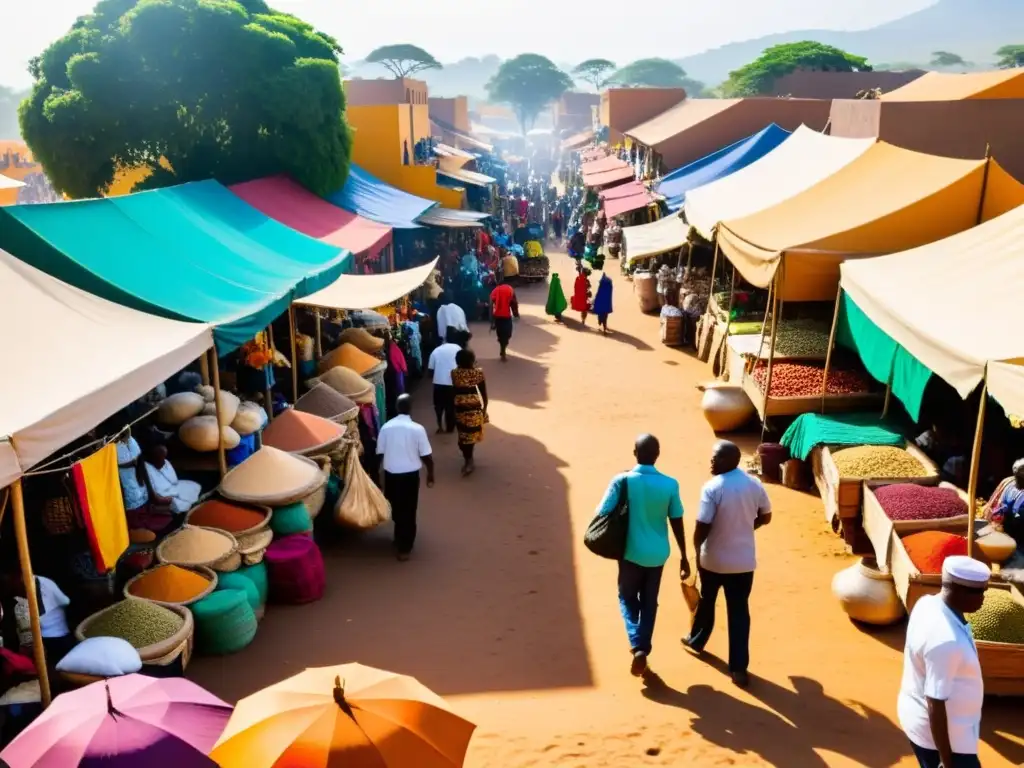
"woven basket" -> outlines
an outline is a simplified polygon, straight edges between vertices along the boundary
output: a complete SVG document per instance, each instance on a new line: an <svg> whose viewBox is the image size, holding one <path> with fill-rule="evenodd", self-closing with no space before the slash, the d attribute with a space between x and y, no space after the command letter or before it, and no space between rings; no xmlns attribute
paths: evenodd
<svg viewBox="0 0 1024 768"><path fill-rule="evenodd" d="M71 686L77 688L84 687L93 683L105 680L105 677L84 674L64 672L62 671L59 673L61 678Z"/></svg>
<svg viewBox="0 0 1024 768"><path fill-rule="evenodd" d="M63 494L49 499L44 503L42 511L42 524L47 533L52 536L57 536L73 533L78 527L74 507L69 497Z"/></svg>
<svg viewBox="0 0 1024 768"><path fill-rule="evenodd" d="M271 507L250 503L241 503L230 500L230 503L242 506L264 514L264 518L262 522L247 529L233 532L227 531L238 539L268 528L272 511ZM186 513L185 524L199 525L191 522L191 519L196 510L205 502L220 498L216 491L210 491L199 498L195 505Z"/></svg>
<svg viewBox="0 0 1024 768"><path fill-rule="evenodd" d="M181 657L183 671L191 658L194 634L194 623L191 611L186 607L167 604L163 607L180 615L184 622L178 631L163 641L138 649L139 656L144 665L159 666L168 666ZM86 639L86 629L100 616L114 608L116 603L89 616L78 625L75 631L75 637L80 642Z"/></svg>
<svg viewBox="0 0 1024 768"><path fill-rule="evenodd" d="M183 527L163 540L156 548L157 559L162 563L171 563L186 567L203 566L217 570L234 570L239 567L241 560L237 553L238 545L237 541L233 535L223 530L212 528L204 528L197 526L184 525ZM168 543L183 535L187 535L189 530L201 530L214 532L225 537L230 541L225 543L225 552L213 559L201 560L178 556L182 559L170 559L166 553L168 548ZM233 561L238 561L231 567Z"/></svg>
<svg viewBox="0 0 1024 768"><path fill-rule="evenodd" d="M303 499L320 489L326 482L326 478L322 472L319 476L314 478L307 486L287 495L273 498L272 502L274 506L283 506ZM242 493L237 493L230 495L221 491L222 496L231 500L248 504L262 505L265 499L257 499ZM297 460L309 462L322 470L320 466L310 458L294 454L285 454ZM225 479L245 466L244 462L227 473Z"/></svg>
<svg viewBox="0 0 1024 768"><path fill-rule="evenodd" d="M169 608L174 607L185 607L203 598L215 590L219 579L215 571L205 566L177 566L195 572L209 580L208 587L191 599L180 603L170 602L152 599L133 594L130 590L132 585L150 571L144 571L127 581L122 591L125 598L143 599Z"/></svg>
<svg viewBox="0 0 1024 768"><path fill-rule="evenodd" d="M314 491L301 500L305 504L311 520L314 520L321 512L326 500L327 488L327 482L331 473L331 462L329 457L325 456L318 456L313 459L320 466L322 482Z"/></svg>
<svg viewBox="0 0 1024 768"><path fill-rule="evenodd" d="M249 566L262 562L267 548L273 540L274 533L267 528L250 534L238 538L238 552L241 557L242 565Z"/></svg>

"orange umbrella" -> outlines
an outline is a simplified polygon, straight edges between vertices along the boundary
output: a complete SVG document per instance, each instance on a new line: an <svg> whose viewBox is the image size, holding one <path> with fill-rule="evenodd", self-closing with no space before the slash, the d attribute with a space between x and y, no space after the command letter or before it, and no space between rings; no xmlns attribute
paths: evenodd
<svg viewBox="0 0 1024 768"><path fill-rule="evenodd" d="M475 725L453 713L442 699L415 679L358 664L349 664L336 667L312 668L239 701L227 726L210 755L221 768L434 768L457 768L462 765Z"/></svg>

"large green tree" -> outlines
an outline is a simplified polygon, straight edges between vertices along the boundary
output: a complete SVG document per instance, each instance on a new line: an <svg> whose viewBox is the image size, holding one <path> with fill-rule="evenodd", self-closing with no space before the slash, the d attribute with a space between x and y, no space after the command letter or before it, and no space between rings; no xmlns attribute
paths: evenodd
<svg viewBox="0 0 1024 768"><path fill-rule="evenodd" d="M339 44L296 17L272 10L263 0L101 0L91 14L78 18L71 30L30 63L35 87L19 109L22 134L56 188L72 197L98 196L110 185L119 167L148 166L153 172L143 185L149 187L212 178L228 183L270 173L288 173L316 193L334 192L346 182L352 138L344 117L345 103L338 66Z"/></svg>
<svg viewBox="0 0 1024 768"><path fill-rule="evenodd" d="M396 78L403 78L424 70L433 69L441 69L442 65L430 54L420 47L410 44L395 44L380 47L371 52L366 59L366 63L378 64L386 68Z"/></svg>
<svg viewBox="0 0 1024 768"><path fill-rule="evenodd" d="M848 72L873 70L865 58L854 55L840 49L814 41L803 41L794 43L776 45L768 48L754 61L730 73L729 79L721 86L722 95L732 97L763 95L769 93L775 80L796 70Z"/></svg>
<svg viewBox="0 0 1024 768"><path fill-rule="evenodd" d="M583 61L572 70L575 79L590 84L595 90L599 91L609 83L609 74L616 69L615 63L606 59L596 58Z"/></svg>
<svg viewBox="0 0 1024 768"><path fill-rule="evenodd" d="M938 68L965 67L968 63L958 54L947 51L934 51L930 63L931 66Z"/></svg>
<svg viewBox="0 0 1024 768"><path fill-rule="evenodd" d="M661 58L646 58L634 62L618 70L610 79L614 83L628 87L685 88L689 96L700 96L704 90L703 84L688 77L684 69L674 62Z"/></svg>
<svg viewBox="0 0 1024 768"><path fill-rule="evenodd" d="M1024 67L1024 45L1005 45L996 51L997 60L997 67L1004 69L1009 69L1013 68Z"/></svg>
<svg viewBox="0 0 1024 768"><path fill-rule="evenodd" d="M549 59L540 55L527 53L503 62L499 69L487 84L489 98L495 102L508 104L514 111L524 133L535 123L537 117L544 108L572 87L573 82L570 76L561 70Z"/></svg>

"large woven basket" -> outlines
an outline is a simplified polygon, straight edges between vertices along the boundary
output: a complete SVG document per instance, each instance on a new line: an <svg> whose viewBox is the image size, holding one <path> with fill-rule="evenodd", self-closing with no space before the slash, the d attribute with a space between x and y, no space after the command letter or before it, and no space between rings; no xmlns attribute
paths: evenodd
<svg viewBox="0 0 1024 768"><path fill-rule="evenodd" d="M179 614L184 620L182 627L166 640L138 649L139 656L144 665L159 666L167 666L173 663L180 657L183 671L187 666L192 654L194 635L194 623L191 611L186 607L166 604L167 609ZM87 617L76 627L75 636L79 643L87 638L86 631L91 624L102 615L114 608L116 603Z"/></svg>
<svg viewBox="0 0 1024 768"><path fill-rule="evenodd" d="M326 500L327 488L327 483L331 473L331 461L329 457L325 456L318 456L314 459L320 468L322 481L318 487L311 493L301 500L306 507L312 521L319 515L322 510Z"/></svg>
<svg viewBox="0 0 1024 768"><path fill-rule="evenodd" d="M257 564L263 560L267 548L273 540L273 532L268 529L264 529L238 538L238 552L241 557L242 565L249 566Z"/></svg>
<svg viewBox="0 0 1024 768"><path fill-rule="evenodd" d="M321 471L319 475L315 476L307 485L293 492L274 497L270 502L274 506L284 506L301 500L316 492L326 483L326 478ZM256 498L240 492L230 493L225 493L222 486L221 492L222 496L231 500L249 504L261 505L269 501L264 498ZM322 471L322 467L310 458L296 454L284 454L298 461L308 462ZM229 478L234 473L246 466L244 462L228 472L224 479ZM266 448L262 450L272 450Z"/></svg>
<svg viewBox="0 0 1024 768"><path fill-rule="evenodd" d="M269 525L272 508L264 505L255 504L246 502L242 503L231 500L226 500L233 504L242 506L263 513L264 517L262 522L247 529L232 532L228 531L237 539L256 533L267 528ZM216 491L210 491L199 498L198 502L187 512L185 520L185 524L199 525L190 521L196 511L203 503L211 500L220 498Z"/></svg>
<svg viewBox="0 0 1024 768"><path fill-rule="evenodd" d="M241 565L241 558L238 552L238 542L231 533L219 529L188 525L184 526L163 540L156 548L157 559L162 563L171 563L186 567L202 566L224 572L235 570ZM175 541L175 538L187 535L189 530L201 530L213 532L225 537L229 540L225 545L225 552L212 559L199 559L198 553L194 559L179 555L176 559L172 559L167 553L169 542Z"/></svg>
<svg viewBox="0 0 1024 768"><path fill-rule="evenodd" d="M127 581L122 591L125 598L146 600L168 608L188 606L213 592L216 588L218 581L217 573L210 568L203 566L188 566L178 565L178 567L195 572L209 580L209 584L207 588L189 600L178 603L158 600L133 594L130 590L132 585L146 575L150 570L144 571Z"/></svg>

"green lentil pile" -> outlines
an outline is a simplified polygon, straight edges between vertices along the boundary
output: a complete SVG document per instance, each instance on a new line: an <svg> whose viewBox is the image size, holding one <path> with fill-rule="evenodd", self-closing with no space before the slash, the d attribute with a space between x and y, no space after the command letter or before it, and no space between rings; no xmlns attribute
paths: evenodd
<svg viewBox="0 0 1024 768"><path fill-rule="evenodd" d="M967 617L976 640L1001 643L1024 644L1024 607L1015 601L1007 591L990 589L986 594L982 608Z"/></svg>
<svg viewBox="0 0 1024 768"><path fill-rule="evenodd" d="M895 478L914 478L927 476L928 472L921 462L904 449L890 446L856 446L842 449L831 454L842 479Z"/></svg>
<svg viewBox="0 0 1024 768"><path fill-rule="evenodd" d="M146 600L125 599L95 619L88 627L85 633L87 637L110 636L124 639L137 649L167 640L182 627L184 620L180 615L164 607Z"/></svg>
<svg viewBox="0 0 1024 768"><path fill-rule="evenodd" d="M776 342L776 354L781 356L797 358L823 358L827 355L830 332L830 328L818 321L806 320L793 320L782 324L778 331Z"/></svg>

